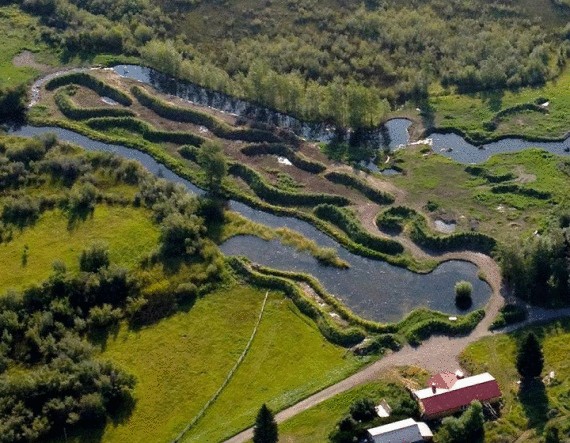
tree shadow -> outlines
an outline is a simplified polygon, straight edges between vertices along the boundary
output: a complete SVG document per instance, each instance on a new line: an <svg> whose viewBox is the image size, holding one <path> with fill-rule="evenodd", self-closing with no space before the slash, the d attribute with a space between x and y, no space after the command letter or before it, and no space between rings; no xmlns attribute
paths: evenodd
<svg viewBox="0 0 570 443"><path fill-rule="evenodd" d="M103 328L97 328L92 330L88 333L88 337L89 341L99 346L103 352L106 350L108 341L111 336L114 339L116 339L118 335L120 328L119 322L110 326Z"/></svg>
<svg viewBox="0 0 570 443"><path fill-rule="evenodd" d="M548 420L548 399L545 386L541 379L537 379L527 380L522 382L518 396L528 421L528 426L532 428L538 428L541 432Z"/></svg>
<svg viewBox="0 0 570 443"><path fill-rule="evenodd" d="M81 206L75 208L69 209L68 214L68 220L67 229L70 231L74 230L79 224L84 222L88 219L93 217L94 211L94 207L85 208Z"/></svg>

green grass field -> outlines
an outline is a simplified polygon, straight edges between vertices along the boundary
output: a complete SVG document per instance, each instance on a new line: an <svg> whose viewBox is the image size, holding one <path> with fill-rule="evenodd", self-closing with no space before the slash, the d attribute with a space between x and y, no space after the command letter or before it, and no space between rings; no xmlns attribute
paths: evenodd
<svg viewBox="0 0 570 443"><path fill-rule="evenodd" d="M83 249L98 241L108 244L111 261L122 266L133 267L146 254L156 247L158 240L158 227L151 222L149 212L145 210L126 207L97 205L92 217L73 226L69 227L67 216L59 211L50 211L43 214L34 226L24 228L21 232L15 231L13 241L0 244L0 261L2 268L0 275L0 294L10 288L21 289L34 283L39 283L48 277L52 271L52 265L55 260L62 260L70 270L77 270L79 257ZM22 256L26 245L28 246L27 264L23 264Z"/></svg>
<svg viewBox="0 0 570 443"><path fill-rule="evenodd" d="M570 366L568 362L568 356L570 352L570 320L567 319L532 328L542 342L545 359L543 376L555 371L555 381L546 384L545 388L535 387L527 393L520 392L517 383L519 377L515 367L515 355L518 341L528 329L512 334L491 336L471 345L461 355L461 363L471 372L489 371L498 381L503 393L503 405L500 418L486 424L486 442L523 441L534 442L543 441L540 437L547 423L558 426L563 436L570 432L570 403L568 394L570 387Z"/></svg>
<svg viewBox="0 0 570 443"><path fill-rule="evenodd" d="M233 287L219 290L202 298L187 312L181 312L150 327L135 331L123 326L115 337L109 340L100 357L113 361L138 378L135 393L136 405L131 416L125 421L107 426L101 438L105 442L162 442L171 441L197 413L221 384L242 351L252 332L265 292L248 287ZM261 325L250 352L226 389L185 441L217 441L251 424L260 405L265 402L276 408L285 406L343 377L363 363L340 348L326 342L314 325L298 312L291 302L276 293L271 293Z"/></svg>
<svg viewBox="0 0 570 443"><path fill-rule="evenodd" d="M11 86L26 82L36 75L37 71L29 67L17 67L13 65L12 61L15 56L25 49L34 52L44 52L41 58L45 60L48 56L46 46L35 42L38 35L38 27L37 18L32 17L24 13L15 6L4 6L0 8L0 32L2 35L2 49L0 52L0 87Z"/></svg>
<svg viewBox="0 0 570 443"><path fill-rule="evenodd" d="M253 424L257 412L262 403L266 402L273 410L279 410L286 406L294 403L316 391L345 377L365 362L356 358L346 349L331 345L322 336L314 324L300 313L290 301L274 295L269 301L266 312L250 352L228 386L204 417L183 441L188 442L217 442Z"/></svg>

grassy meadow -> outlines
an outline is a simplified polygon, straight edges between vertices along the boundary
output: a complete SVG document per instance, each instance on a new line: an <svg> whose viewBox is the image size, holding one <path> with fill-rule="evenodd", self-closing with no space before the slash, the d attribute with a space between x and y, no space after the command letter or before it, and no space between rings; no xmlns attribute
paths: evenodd
<svg viewBox="0 0 570 443"><path fill-rule="evenodd" d="M523 88L512 91L495 91L472 94L457 94L438 91L429 99L433 114L435 127L440 128L454 128L465 132L472 137L480 135L487 139L506 134L544 138L559 138L565 136L570 127L570 68L566 67L557 78L541 87L531 88ZM486 130L483 123L492 119L498 111L517 105L534 102L538 99L544 99L549 102L547 114L536 112L519 112L503 118L497 128L493 131Z"/></svg>
<svg viewBox="0 0 570 443"><path fill-rule="evenodd" d="M509 173L513 174L513 179L500 183L492 183L484 177L467 172L465 166L439 155L422 156L422 147L409 147L397 152L396 157L405 174L387 178L406 192L406 205L427 213L433 218L451 219L456 221L460 230L470 231L472 222L476 222L478 231L492 236L500 241L508 240L514 234L518 235L531 233L545 227L553 215L569 207L568 194L569 189L567 159L535 149L514 153L495 155L479 166L490 176L498 176ZM493 187L504 184L514 185L523 190L534 190L550 193L550 198L542 199L515 192L492 192ZM428 202L436 207L430 211Z"/></svg>
<svg viewBox="0 0 570 443"><path fill-rule="evenodd" d="M46 279L52 271L52 265L55 260L62 260L69 270L79 270L78 258L82 250L96 242L102 242L108 245L111 261L119 265L131 268L137 265L141 258L151 252L156 246L159 234L158 227L151 222L148 212L139 208L98 205L90 218L70 226L67 216L60 211L51 211L44 213L34 225L15 232L14 237L10 242L0 244L0 260L3 269L0 275L0 294L9 289L21 289L34 283L38 283ZM24 250L27 246L27 260L23 259Z"/></svg>
<svg viewBox="0 0 570 443"><path fill-rule="evenodd" d="M485 338L469 346L460 357L462 365L472 372L488 371L496 377L503 392L503 404L499 419L487 423L485 441L494 442L516 441L535 442L543 441L542 435L546 427L556 425L559 429L561 437L570 431L570 404L568 394L570 387L570 366L567 361L570 350L570 319L565 319L519 331L512 334L502 334ZM536 382L528 391L520 391L517 382L519 378L515 365L515 357L518 342L529 329L535 332L541 341L545 359L543 377L554 371L555 379L544 383Z"/></svg>
<svg viewBox="0 0 570 443"><path fill-rule="evenodd" d="M124 324L114 337L108 338L100 358L112 361L138 378L135 393L135 407L129 419L108 425L93 441L114 442L171 441L198 412L222 383L247 343L260 310L265 292L248 286L234 286L218 290L200 299L186 312L180 312L151 326L138 330L130 330ZM313 324L300 314L291 302L278 293L271 292L259 330L249 353L229 384L201 421L187 435L184 441L218 441L252 424L259 407L264 401L275 408L281 408L345 376L364 362L327 342ZM85 441L83 435L78 440Z"/></svg>

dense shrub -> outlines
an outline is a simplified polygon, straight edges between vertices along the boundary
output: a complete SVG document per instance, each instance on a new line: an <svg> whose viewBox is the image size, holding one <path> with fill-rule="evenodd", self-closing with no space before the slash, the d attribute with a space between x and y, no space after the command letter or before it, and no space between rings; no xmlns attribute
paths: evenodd
<svg viewBox="0 0 570 443"><path fill-rule="evenodd" d="M93 118L86 121L86 124L93 129L102 130L107 130L115 128L120 128L139 133L148 141L159 143L163 142L167 143L184 144L199 146L204 142L203 138L190 132L164 131L156 129L144 121L131 117L102 117L100 118Z"/></svg>
<svg viewBox="0 0 570 443"><path fill-rule="evenodd" d="M182 122L187 122L203 126L207 128L218 137L233 140L240 140L252 142L277 142L281 139L270 132L256 129L246 128L242 129L234 128L222 121L208 114L188 108L180 107L164 101L148 93L141 87L135 86L130 89L132 93L142 105L152 110L160 116L172 120Z"/></svg>
<svg viewBox="0 0 570 443"><path fill-rule="evenodd" d="M46 148L40 139L34 138L26 141L22 146L11 147L6 150L6 156L10 161L15 162L21 162L25 164L35 161L41 160L44 156L46 152Z"/></svg>
<svg viewBox="0 0 570 443"><path fill-rule="evenodd" d="M362 228L353 215L346 211L330 204L321 204L314 208L315 215L322 219L330 222L342 229L352 240L366 247L383 253L395 255L403 252L403 248L401 244L395 241L373 236L368 233Z"/></svg>
<svg viewBox="0 0 570 443"><path fill-rule="evenodd" d="M487 169L479 166L474 166L470 165L465 168L465 171L473 175L481 177L485 179L491 183L499 183L515 179L517 177L512 173L508 173L495 175L490 173Z"/></svg>
<svg viewBox="0 0 570 443"><path fill-rule="evenodd" d="M570 303L569 286L570 271L568 265L568 256L570 249L568 239L568 233L564 230L558 228L538 236L534 236L508 243L502 244L498 252L502 273L506 283L512 288L515 295L531 303L546 306L558 306Z"/></svg>
<svg viewBox="0 0 570 443"><path fill-rule="evenodd" d="M80 270L83 272L98 272L101 268L108 267L110 263L109 252L107 246L101 243L93 244L89 249L83 250L80 259Z"/></svg>
<svg viewBox="0 0 570 443"><path fill-rule="evenodd" d="M375 223L379 229L399 233L403 230L404 226L417 215L417 212L413 209L402 206L398 206L387 209L376 216Z"/></svg>
<svg viewBox="0 0 570 443"><path fill-rule="evenodd" d="M26 106L26 102L27 86L24 84L13 87L5 88L0 88L0 120L21 121L24 117Z"/></svg>
<svg viewBox="0 0 570 443"><path fill-rule="evenodd" d="M552 194L550 192L540 191L532 188L528 188L513 184L507 184L495 186L491 188L491 192L497 194L508 193L512 193L534 198L543 200L547 200L551 198Z"/></svg>
<svg viewBox="0 0 570 443"><path fill-rule="evenodd" d="M422 218L416 218L410 226L409 234L411 239L418 245L431 250L445 252L461 250L469 250L481 252L487 254L491 254L496 245L496 241L487 235L475 232L469 232L457 233L446 236L437 236L429 233L426 221Z"/></svg>
<svg viewBox="0 0 570 443"><path fill-rule="evenodd" d="M161 253L166 257L189 256L193 255L199 250L202 245L202 238L205 231L201 220L195 216L185 216L179 213L170 213L161 223Z"/></svg>
<svg viewBox="0 0 570 443"><path fill-rule="evenodd" d="M36 221L40 213L40 206L38 200L32 199L30 196L26 195L17 198L9 197L4 200L4 205L2 209L2 221L5 223L11 223L20 226L26 226Z"/></svg>
<svg viewBox="0 0 570 443"><path fill-rule="evenodd" d="M467 441L475 443L482 442L484 435L484 417L482 405L479 401L474 401L469 407L459 418L451 417L447 417L443 419L441 428L437 431L437 441L443 443L462 443Z"/></svg>
<svg viewBox="0 0 570 443"><path fill-rule="evenodd" d="M351 175L340 172L333 171L325 174L325 178L334 183L338 183L355 189L359 191L369 199L379 204L390 204L394 202L394 198L393 196L372 187L364 181Z"/></svg>
<svg viewBox="0 0 570 443"><path fill-rule="evenodd" d="M456 283L454 288L455 292L455 302L457 306L461 309L466 309L470 307L472 303L472 296L473 286L470 282L466 281L460 281Z"/></svg>
<svg viewBox="0 0 570 443"><path fill-rule="evenodd" d="M352 403L350 407L350 414L354 420L359 421L369 421L376 417L377 415L375 408L375 404L373 400L369 398L361 398Z"/></svg>
<svg viewBox="0 0 570 443"><path fill-rule="evenodd" d="M125 106L129 106L132 105L132 99L125 93L109 85L97 78L85 72L74 72L58 76L48 81L45 86L47 90L54 90L60 87L72 84L80 85L89 88L101 96L108 97L117 102Z"/></svg>
<svg viewBox="0 0 570 443"><path fill-rule="evenodd" d="M301 154L296 152L287 145L279 143L268 144L270 143L266 143L262 144L248 145L241 149L242 153L248 156L267 155L276 155L286 157L294 166L311 173L317 174L326 170L326 166L319 162L307 159L306 157Z"/></svg>
<svg viewBox="0 0 570 443"><path fill-rule="evenodd" d="M507 304L501 308L499 313L496 318L493 322L490 327L491 330L497 329L513 324L521 322L526 320L528 316L527 310L522 306L517 305L513 304Z"/></svg>
<svg viewBox="0 0 570 443"><path fill-rule="evenodd" d="M104 107L84 108L79 107L74 104L67 91L61 90L56 92L54 99L59 110L68 118L76 120L81 120L102 117L122 117L129 116L133 117L135 113L128 109Z"/></svg>
<svg viewBox="0 0 570 443"><path fill-rule="evenodd" d="M229 168L230 174L239 177L245 181L259 197L270 203L285 205L289 206L294 205L317 205L323 203L328 203L332 205L344 206L351 203L347 198L338 195L322 194L295 193L281 190L267 183L257 172L245 165L237 163L232 163Z"/></svg>

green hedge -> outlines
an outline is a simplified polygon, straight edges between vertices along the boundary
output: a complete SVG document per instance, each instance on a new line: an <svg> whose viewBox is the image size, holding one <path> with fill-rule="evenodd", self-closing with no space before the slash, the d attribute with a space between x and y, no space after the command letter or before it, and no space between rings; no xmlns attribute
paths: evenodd
<svg viewBox="0 0 570 443"><path fill-rule="evenodd" d="M533 103L524 103L513 106L502 110L496 113L491 120L484 122L483 125L486 130L492 131L496 129L500 122L503 118L523 111L532 111L547 114L549 113L548 109L539 105L539 104L535 102Z"/></svg>
<svg viewBox="0 0 570 443"><path fill-rule="evenodd" d="M278 143L270 144L264 143L262 144L255 144L246 146L240 150L245 155L249 156L266 155L276 155L284 157L290 160L293 165L300 169L316 174L323 172L327 167L323 164L316 161L310 160L301 154L294 151L286 144Z"/></svg>
<svg viewBox="0 0 570 443"><path fill-rule="evenodd" d="M188 108L181 107L171 104L152 95L142 88L138 86L133 86L130 91L142 105L150 109L158 115L167 119L180 122L185 122L203 126L207 128L218 137L233 140L240 140L252 142L278 142L282 140L272 132L256 129L246 128L242 129L234 128L222 121L208 114Z"/></svg>
<svg viewBox="0 0 570 443"><path fill-rule="evenodd" d="M341 184L355 189L359 191L369 199L379 204L392 204L396 199L391 195L378 190L372 187L362 180L349 174L333 171L325 174L325 178L334 183Z"/></svg>
<svg viewBox="0 0 570 443"><path fill-rule="evenodd" d="M483 309L477 310L454 321L449 320L448 315L441 313L435 313L426 309L419 309L414 311L403 320L399 325L400 331L411 345L417 345L433 335L462 335L470 333L484 317L486 312Z"/></svg>
<svg viewBox="0 0 570 443"><path fill-rule="evenodd" d="M77 84L93 90L101 96L108 97L117 102L125 106L129 106L132 105L132 100L128 95L93 76L84 72L75 72L56 77L48 81L45 86L47 90L54 90L60 87L71 84Z"/></svg>
<svg viewBox="0 0 570 443"><path fill-rule="evenodd" d="M401 232L406 224L414 219L418 215L416 211L410 208L403 206L396 206L388 209L378 214L375 220L375 224L379 229Z"/></svg>
<svg viewBox="0 0 570 443"><path fill-rule="evenodd" d="M343 206L350 204L350 201L346 198L338 195L322 194L296 193L281 190L266 182L257 172L245 165L238 163L231 163L229 167L229 173L243 179L259 197L271 203L286 205L316 205L326 203Z"/></svg>
<svg viewBox="0 0 570 443"><path fill-rule="evenodd" d="M136 114L129 109L101 107L102 108L82 108L75 105L72 100L67 91L63 90L56 91L54 98L55 102L62 114L71 119L76 120L83 120L92 118L107 117L124 117L128 116L132 117Z"/></svg>
<svg viewBox="0 0 570 443"><path fill-rule="evenodd" d="M484 253L490 256L496 245L496 240L493 238L484 234L473 232L458 233L445 236L434 235L430 233L425 218L419 214L409 226L409 236L416 244L427 249L439 252L446 252L462 250L470 250Z"/></svg>
<svg viewBox="0 0 570 443"><path fill-rule="evenodd" d="M355 349L354 351L356 355L360 355L383 354L386 349L397 351L401 349L403 344L401 337L395 334L380 334L364 342Z"/></svg>
<svg viewBox="0 0 570 443"><path fill-rule="evenodd" d="M492 187L490 192L497 194L508 193L512 193L529 197L543 200L547 200L551 198L552 194L548 192L542 191L537 190L532 188L525 188L518 185L512 184L505 184Z"/></svg>
<svg viewBox="0 0 570 443"><path fill-rule="evenodd" d="M321 299L322 299L338 313L343 319L352 324L363 328L367 331L375 333L382 333L397 332L397 327L392 324L386 324L364 319L345 306L340 300L325 290L318 280L311 275L303 273L299 273L258 266L256 269L261 273L279 277L303 282L310 286Z"/></svg>
<svg viewBox="0 0 570 443"><path fill-rule="evenodd" d="M198 151L199 149L194 146L187 145L183 145L185 146L181 146L178 150L178 153L184 158L191 161L196 163L197 161L198 155Z"/></svg>
<svg viewBox="0 0 570 443"><path fill-rule="evenodd" d="M163 131L155 129L149 124L142 120L130 117L121 117L117 118L107 117L89 119L85 122L90 128L98 130L107 130L115 128L120 128L139 133L148 141L158 143L162 142L180 144L186 144L200 146L206 139L189 132Z"/></svg>
<svg viewBox="0 0 570 443"><path fill-rule="evenodd" d="M467 166L464 170L472 175L484 178L491 183L499 183L515 179L517 177L511 173L502 174L498 175L494 175L490 173L485 168L477 166Z"/></svg>
<svg viewBox="0 0 570 443"><path fill-rule="evenodd" d="M236 273L240 275L249 282L255 285L284 292L288 298L289 297L302 313L306 315L315 321L319 329L326 339L333 343L347 347L353 346L359 343L364 339L365 335L361 329L353 327L345 328L341 328L331 320L327 313L323 313L316 303L304 296L301 290L292 282L284 278L263 274L250 269L244 260L236 257L226 257L228 263Z"/></svg>
<svg viewBox="0 0 570 443"><path fill-rule="evenodd" d="M404 252L403 246L398 242L389 239L385 239L371 235L363 229L352 214L345 210L329 204L320 204L313 210L316 216L333 224L342 230L354 241L368 248L387 254L395 255Z"/></svg>

